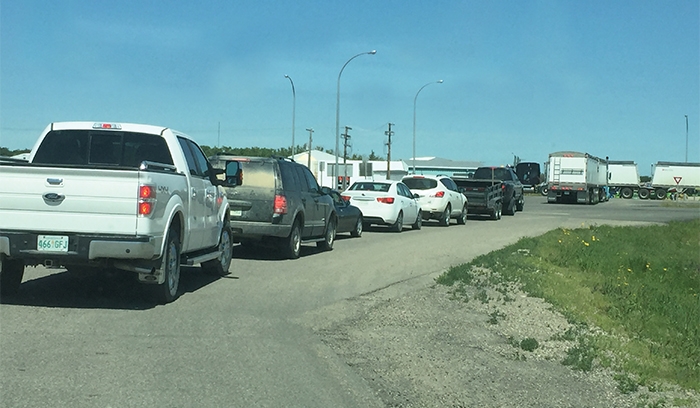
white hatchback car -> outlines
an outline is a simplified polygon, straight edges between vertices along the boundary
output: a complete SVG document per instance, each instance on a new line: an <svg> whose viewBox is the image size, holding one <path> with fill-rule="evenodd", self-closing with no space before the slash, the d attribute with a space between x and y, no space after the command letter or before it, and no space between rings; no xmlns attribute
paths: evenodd
<svg viewBox="0 0 700 408"><path fill-rule="evenodd" d="M350 201L354 205L361 209L363 216L363 221L366 226L373 224L382 225L388 225L392 231L401 232L404 225L411 225L413 229L420 229L422 225L422 218L420 214L420 207L415 196L405 184L399 181L356 181L346 190L341 193L343 198Z"/></svg>
<svg viewBox="0 0 700 408"><path fill-rule="evenodd" d="M412 192L418 194L418 201L420 205L423 219L425 220L436 219L442 225L449 226L451 217L457 220L457 224L464 225L467 219L467 198L459 189L452 179L447 176L415 175L403 177L402 182L407 185Z"/></svg>

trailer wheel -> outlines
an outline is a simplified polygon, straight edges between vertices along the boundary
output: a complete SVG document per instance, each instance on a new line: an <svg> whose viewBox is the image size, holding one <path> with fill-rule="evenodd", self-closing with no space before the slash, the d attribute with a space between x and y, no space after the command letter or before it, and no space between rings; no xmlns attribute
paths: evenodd
<svg viewBox="0 0 700 408"><path fill-rule="evenodd" d="M658 188L655 190L656 196L656 198L660 200L664 200L666 197L666 193L667 193L666 189L662 188Z"/></svg>
<svg viewBox="0 0 700 408"><path fill-rule="evenodd" d="M621 197L625 199L631 199L633 196L633 189L629 187L623 187L620 192Z"/></svg>
<svg viewBox="0 0 700 408"><path fill-rule="evenodd" d="M499 201L498 203L496 203L493 210L492 210L490 218L493 220L500 220L502 215L502 205Z"/></svg>
<svg viewBox="0 0 700 408"><path fill-rule="evenodd" d="M645 188L640 188L638 191L638 197L641 199L648 199L650 194L649 190Z"/></svg>

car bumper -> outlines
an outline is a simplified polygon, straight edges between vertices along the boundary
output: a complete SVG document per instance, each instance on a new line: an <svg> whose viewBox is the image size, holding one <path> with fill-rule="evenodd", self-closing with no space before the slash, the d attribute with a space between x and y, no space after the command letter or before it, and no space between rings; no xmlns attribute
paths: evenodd
<svg viewBox="0 0 700 408"><path fill-rule="evenodd" d="M139 236L123 236L59 233L41 233L18 231L0 231L0 253L12 258L24 259L27 264L38 263L43 263L47 260L52 260L56 263L62 264L67 261L90 261L102 259L119 259L126 260L133 259L150 260L158 258L163 237ZM68 246L65 251L48 251L37 249L38 235L47 235L64 236L68 238Z"/></svg>

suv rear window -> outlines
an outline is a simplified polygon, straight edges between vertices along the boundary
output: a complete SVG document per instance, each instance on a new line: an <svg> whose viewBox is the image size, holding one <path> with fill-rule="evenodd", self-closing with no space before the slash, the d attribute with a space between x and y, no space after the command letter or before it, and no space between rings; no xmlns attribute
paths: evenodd
<svg viewBox="0 0 700 408"><path fill-rule="evenodd" d="M244 179L244 184L246 188L251 187L259 187L269 189L275 189L275 173L272 162L268 161L258 161L252 160L250 161L240 161L239 163L241 167Z"/></svg>
<svg viewBox="0 0 700 408"><path fill-rule="evenodd" d="M40 164L63 165L104 165L132 167L138 167L142 161L147 160L172 165L173 161L166 143L164 139L157 135L139 133L115 131L89 130L55 130L47 134L38 149L32 162Z"/></svg>
<svg viewBox="0 0 700 408"><path fill-rule="evenodd" d="M437 187L437 181L433 179L429 178L408 178L401 180L409 189L414 190L424 190L433 189Z"/></svg>

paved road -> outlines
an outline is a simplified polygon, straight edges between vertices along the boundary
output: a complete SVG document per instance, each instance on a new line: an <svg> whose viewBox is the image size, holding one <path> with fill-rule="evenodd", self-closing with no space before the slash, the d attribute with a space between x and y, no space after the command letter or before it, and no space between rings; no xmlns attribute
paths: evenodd
<svg viewBox="0 0 700 408"><path fill-rule="evenodd" d="M200 274L198 268L186 268L182 279L186 292L173 304L157 306L143 299L140 286L115 275L78 279L59 269L28 268L18 297L4 300L0 307L0 406L5 407L373 407L384 406L369 385L301 322L309 316L318 319L318 310L365 293L384 289L390 294L398 281L402 291L425 286L448 267L516 241L523 236L538 235L556 227L596 223L634 224L700 217L700 208L667 208L657 201L617 200L593 206L547 204L542 196L529 196L524 211L497 221L470 219L466 226L440 227L426 223L421 231L405 230L401 235L378 229L367 231L361 239L339 237L332 252L320 253L313 246L304 246L300 260L280 260L272 253L237 248L230 278L214 279Z"/></svg>

